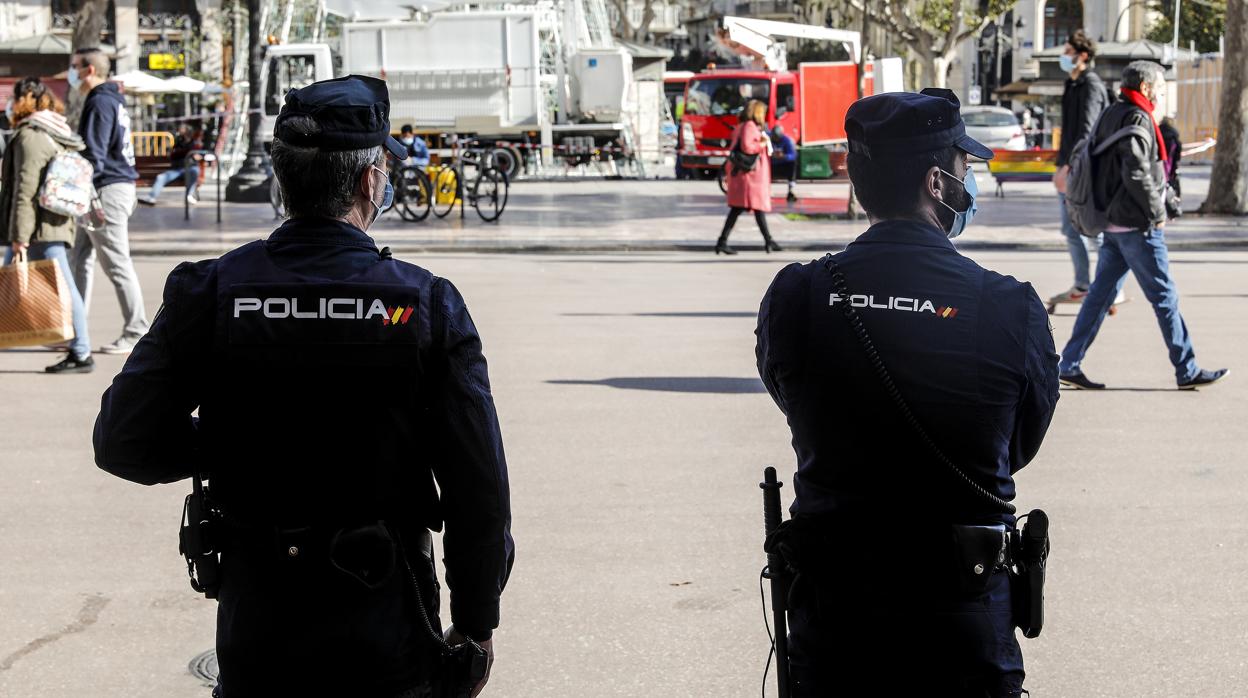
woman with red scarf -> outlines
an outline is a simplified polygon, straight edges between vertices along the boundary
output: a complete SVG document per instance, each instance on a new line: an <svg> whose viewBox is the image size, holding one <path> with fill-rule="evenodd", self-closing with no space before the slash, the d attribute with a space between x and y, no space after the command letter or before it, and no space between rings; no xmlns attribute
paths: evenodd
<svg viewBox="0 0 1248 698"><path fill-rule="evenodd" d="M1133 61L1123 71L1121 101L1111 106L1101 117L1092 138L1099 143L1126 126L1143 126L1149 137L1132 136L1123 138L1094 160L1096 204L1105 206L1109 222L1098 259L1094 280L1080 309L1070 339L1062 353L1058 376L1063 384L1082 389L1104 389L1105 385L1091 380L1082 370L1083 360L1128 272L1133 272L1142 291L1153 308L1174 369L1178 389L1192 389L1214 383L1227 375L1228 369L1203 370L1197 364L1191 338L1178 307L1178 293L1168 267L1168 252L1165 240L1167 179L1165 167L1168 157L1155 114L1164 112L1166 85L1163 67L1150 61Z"/></svg>

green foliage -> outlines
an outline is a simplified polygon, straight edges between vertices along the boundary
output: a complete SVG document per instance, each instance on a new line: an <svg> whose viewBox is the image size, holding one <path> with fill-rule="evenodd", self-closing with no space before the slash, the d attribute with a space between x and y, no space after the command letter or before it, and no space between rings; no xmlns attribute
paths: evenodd
<svg viewBox="0 0 1248 698"><path fill-rule="evenodd" d="M1220 39L1224 31L1226 15L1226 0L1182 0L1180 8L1179 37L1179 48L1187 48L1193 40L1199 53L1217 52ZM1159 13L1159 17L1147 31L1146 38L1162 43L1170 43L1173 39L1174 0L1154 0L1150 8Z"/></svg>
<svg viewBox="0 0 1248 698"><path fill-rule="evenodd" d="M965 7L964 27L973 27L985 18L996 19L1008 11L1016 4L1018 0L918 0L911 3L909 8L922 26L932 32L939 34L946 34L950 31L954 16L955 2L963 2Z"/></svg>

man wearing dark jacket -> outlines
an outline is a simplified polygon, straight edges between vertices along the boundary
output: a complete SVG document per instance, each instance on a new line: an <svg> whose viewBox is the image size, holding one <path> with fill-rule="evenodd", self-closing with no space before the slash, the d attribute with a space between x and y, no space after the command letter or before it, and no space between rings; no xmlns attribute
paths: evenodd
<svg viewBox="0 0 1248 698"><path fill-rule="evenodd" d="M1098 259L1097 273L1079 312L1070 339L1062 353L1059 378L1064 384L1083 389L1103 389L1105 385L1091 380L1082 372L1081 363L1128 272L1133 272L1156 315L1180 389L1192 389L1218 381L1228 373L1227 369L1211 371L1198 368L1188 330L1178 308L1178 293L1168 269L1168 252L1163 236L1167 217L1165 164L1168 159L1154 114L1158 104L1164 102L1165 85L1164 72L1159 64L1147 61L1133 61L1123 71L1121 100L1105 112L1094 135L1099 142L1125 127L1140 126L1150 135L1145 139L1133 135L1122 139L1095 160L1094 199L1106 206L1109 223Z"/></svg>
<svg viewBox="0 0 1248 698"><path fill-rule="evenodd" d="M167 280L162 311L105 393L94 433L96 463L108 472L144 484L172 482L205 472L220 519L213 547L221 553L216 642L219 698L327 696L418 698L479 693L487 681L493 630L499 625L500 599L514 560L508 474L482 343L462 296L451 282L397 259L365 233L394 196L385 168L386 153L399 158L407 151L390 135L388 90L380 79L350 76L288 91L274 131L271 163L291 218L273 233L216 259L178 265ZM453 624L442 633L432 531L440 531ZM461 671L441 660L449 645L476 650L473 671Z"/></svg>
<svg viewBox="0 0 1248 698"><path fill-rule="evenodd" d="M122 334L117 340L98 349L104 354L127 354L148 328L140 284L129 251L128 220L136 205L135 181L137 177L129 118L122 95L116 83L107 82L110 60L99 48L77 50L72 57L68 75L71 88L78 90L86 97L77 129L86 146L82 154L94 167L93 183L99 195L106 219L105 225L93 230L80 226L73 248L71 262L76 283L89 309L95 260L97 251L105 274L114 285L124 321Z"/></svg>
<svg viewBox="0 0 1248 698"><path fill-rule="evenodd" d="M1100 77L1090 67L1096 52L1096 43L1081 30L1070 36L1060 60L1061 66L1070 76L1066 79L1062 100L1060 144L1054 181L1059 197L1062 232L1066 239L1074 270L1074 282L1071 288L1050 298L1050 304L1059 303L1081 302L1087 294L1090 283L1089 241L1073 226L1065 206L1066 179L1069 173L1069 159L1076 143L1085 136L1110 102L1108 91Z"/></svg>

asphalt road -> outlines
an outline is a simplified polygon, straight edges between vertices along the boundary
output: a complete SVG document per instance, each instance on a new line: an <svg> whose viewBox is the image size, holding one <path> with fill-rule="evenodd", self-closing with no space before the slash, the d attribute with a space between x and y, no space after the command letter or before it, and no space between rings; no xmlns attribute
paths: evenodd
<svg viewBox="0 0 1248 698"><path fill-rule="evenodd" d="M484 338L510 464L518 557L496 639L498 658L488 696L757 696L767 649L759 598L761 468L774 463L788 481L794 465L786 425L755 376L752 333L758 300L781 263L811 256L743 254L729 262L704 253L623 256L447 255L413 259L456 282L468 300ZM1248 404L1246 252L1176 253L1174 271L1202 365L1236 369L1224 385L1195 393L1177 392L1151 310L1130 281L1134 301L1108 320L1084 367L1115 389L1098 394L1065 392L1042 453L1019 477L1020 509L1043 506L1053 521L1048 624L1042 637L1023 644L1032 696L1241 696L1248 681L1248 527L1241 509L1248 478L1242 431ZM100 395L123 359L98 355L99 370L88 376L46 376L37 372L57 357L47 352L0 351L0 695L13 697L174 698L208 695L186 663L213 644L214 604L192 594L176 549L176 530L187 483L145 488L110 477L93 467L89 436ZM1069 262L1062 253L985 251L972 254L986 265L1031 281L1046 295L1069 285ZM112 341L121 324L110 286L101 280L91 313L95 344ZM164 275L179 259L164 257L138 261L150 311L155 312ZM1071 331L1072 313L1054 318L1059 346ZM316 672L317 666L275 667L275 671ZM898 660L904 662L905 638L898 638Z"/></svg>

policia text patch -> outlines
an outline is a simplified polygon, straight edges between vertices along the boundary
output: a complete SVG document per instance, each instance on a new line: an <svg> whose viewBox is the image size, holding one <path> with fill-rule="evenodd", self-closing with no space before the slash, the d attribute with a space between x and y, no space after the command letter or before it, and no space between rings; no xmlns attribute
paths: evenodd
<svg viewBox="0 0 1248 698"><path fill-rule="evenodd" d="M405 286L343 283L310 283L306 284L235 284L223 295L221 311L229 345L414 344L418 342L419 300L414 289Z"/></svg>

